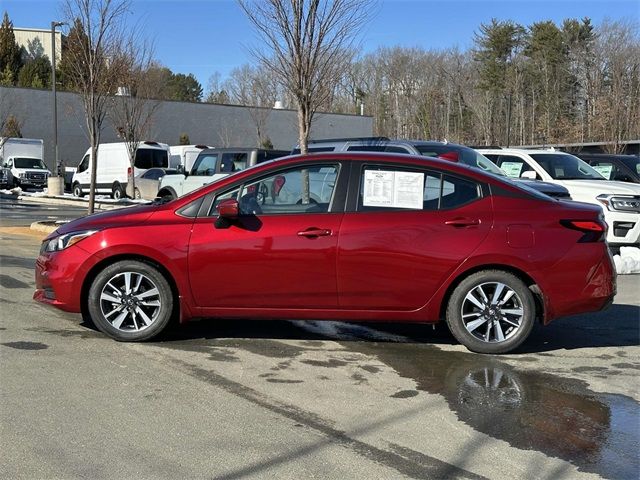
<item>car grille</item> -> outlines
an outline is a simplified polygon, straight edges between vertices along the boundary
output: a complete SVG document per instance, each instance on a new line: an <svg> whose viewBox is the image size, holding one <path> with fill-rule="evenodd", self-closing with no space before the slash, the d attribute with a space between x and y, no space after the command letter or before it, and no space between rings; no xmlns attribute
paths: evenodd
<svg viewBox="0 0 640 480"><path fill-rule="evenodd" d="M45 173L26 172L28 173L25 174L25 178L29 180L42 181L43 181L47 178L47 174Z"/></svg>

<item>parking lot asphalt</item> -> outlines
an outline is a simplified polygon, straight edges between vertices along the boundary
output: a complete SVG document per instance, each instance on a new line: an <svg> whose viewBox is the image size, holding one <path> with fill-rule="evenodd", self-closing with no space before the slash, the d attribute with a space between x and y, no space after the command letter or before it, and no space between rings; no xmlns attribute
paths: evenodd
<svg viewBox="0 0 640 480"><path fill-rule="evenodd" d="M640 442L640 276L620 276L615 304L606 311L558 320L547 327L536 329L526 344L513 354L498 356L473 355L457 344L444 328L412 325L269 321L204 320L180 326L159 341L137 344L116 343L98 332L78 315L53 310L32 301L34 261L42 235L20 226L0 226L0 360L2 364L0 423L0 478L392 478L638 478Z"/></svg>

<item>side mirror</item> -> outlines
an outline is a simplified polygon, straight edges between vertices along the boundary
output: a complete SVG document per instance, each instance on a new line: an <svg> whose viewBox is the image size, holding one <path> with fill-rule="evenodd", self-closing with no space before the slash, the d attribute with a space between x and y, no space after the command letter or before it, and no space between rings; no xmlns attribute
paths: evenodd
<svg viewBox="0 0 640 480"><path fill-rule="evenodd" d="M181 164L176 167L177 174L183 174L185 173L185 169L183 165Z"/></svg>
<svg viewBox="0 0 640 480"><path fill-rule="evenodd" d="M538 180L538 178L536 172L532 170L528 171L526 171L521 173L520 178L524 179L533 180Z"/></svg>
<svg viewBox="0 0 640 480"><path fill-rule="evenodd" d="M231 220L237 219L239 212L239 205L237 199L227 199L220 202L217 207L219 218Z"/></svg>

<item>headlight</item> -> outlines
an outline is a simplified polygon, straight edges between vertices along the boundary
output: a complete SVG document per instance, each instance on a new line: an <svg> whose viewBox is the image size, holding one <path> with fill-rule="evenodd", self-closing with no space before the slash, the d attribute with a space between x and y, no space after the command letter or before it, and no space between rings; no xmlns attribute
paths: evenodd
<svg viewBox="0 0 640 480"><path fill-rule="evenodd" d="M25 177L25 173L20 173L18 174L19 178L23 178Z"/></svg>
<svg viewBox="0 0 640 480"><path fill-rule="evenodd" d="M55 237L42 243L41 252L53 252L62 250L71 246L92 235L98 231L96 230L88 230L84 231L73 232Z"/></svg>
<svg viewBox="0 0 640 480"><path fill-rule="evenodd" d="M610 210L615 211L631 212L640 213L640 196L628 196L620 195L602 194L595 198Z"/></svg>

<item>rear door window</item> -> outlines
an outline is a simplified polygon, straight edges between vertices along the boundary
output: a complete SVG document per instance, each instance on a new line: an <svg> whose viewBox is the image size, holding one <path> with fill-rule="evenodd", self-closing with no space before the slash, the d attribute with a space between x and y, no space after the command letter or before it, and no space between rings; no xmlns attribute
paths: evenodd
<svg viewBox="0 0 640 480"><path fill-rule="evenodd" d="M359 200L357 210L363 212L385 210L438 210L456 208L481 198L481 186L474 181L444 174L440 172L418 169L401 169L384 166L365 166L361 175Z"/></svg>
<svg viewBox="0 0 640 480"><path fill-rule="evenodd" d="M242 170L247 169L248 153L244 152L237 152L235 153L229 152L222 154L221 162L220 167L220 173L233 173L233 172Z"/></svg>

